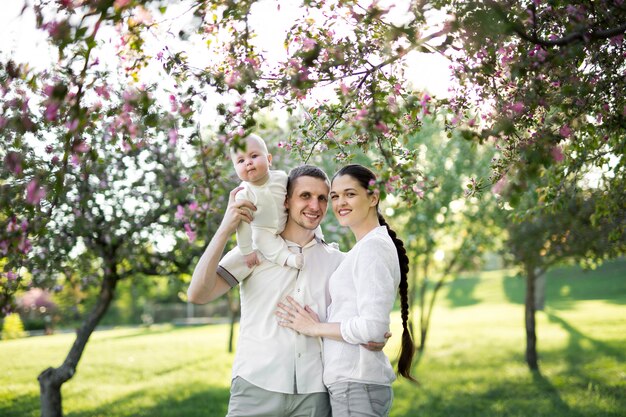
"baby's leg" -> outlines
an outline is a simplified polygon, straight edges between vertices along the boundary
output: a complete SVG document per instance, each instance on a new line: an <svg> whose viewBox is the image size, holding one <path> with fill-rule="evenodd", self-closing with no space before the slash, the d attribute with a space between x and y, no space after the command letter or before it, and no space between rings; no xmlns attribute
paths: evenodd
<svg viewBox="0 0 626 417"><path fill-rule="evenodd" d="M299 269L303 268L304 259L302 254L294 254L289 250L285 241L280 235L275 234L269 230L260 228L254 228L253 233L253 238L257 248L265 258L274 263L282 266L285 265Z"/></svg>

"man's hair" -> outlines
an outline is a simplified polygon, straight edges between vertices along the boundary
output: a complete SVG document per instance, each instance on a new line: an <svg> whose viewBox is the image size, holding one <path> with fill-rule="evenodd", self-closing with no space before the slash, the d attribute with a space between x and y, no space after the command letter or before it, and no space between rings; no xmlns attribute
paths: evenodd
<svg viewBox="0 0 626 417"><path fill-rule="evenodd" d="M296 179L303 176L307 176L317 178L323 180L327 184L330 190L330 181L328 177L324 171L317 167L312 165L302 165L292 169L289 173L288 177L287 188L287 197L291 197L293 189L293 185Z"/></svg>

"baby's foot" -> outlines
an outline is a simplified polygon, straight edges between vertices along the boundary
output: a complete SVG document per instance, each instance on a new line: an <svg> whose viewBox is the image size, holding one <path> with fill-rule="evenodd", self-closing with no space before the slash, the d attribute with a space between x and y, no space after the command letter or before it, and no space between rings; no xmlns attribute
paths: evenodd
<svg viewBox="0 0 626 417"><path fill-rule="evenodd" d="M286 265L297 269L302 269L304 265L304 258L303 254L293 254L289 256L288 257L286 261Z"/></svg>

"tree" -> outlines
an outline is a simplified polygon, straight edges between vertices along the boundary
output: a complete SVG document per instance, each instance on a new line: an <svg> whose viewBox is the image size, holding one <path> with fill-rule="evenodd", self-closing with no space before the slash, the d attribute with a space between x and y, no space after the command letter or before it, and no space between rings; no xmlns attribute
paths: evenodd
<svg viewBox="0 0 626 417"><path fill-rule="evenodd" d="M109 307L119 281L148 275L177 275L187 270L201 248L191 245L198 231L217 227L212 216L225 201L221 180L228 181L219 162L209 164L207 160L220 154L219 148L207 148L194 159L187 160L177 149L178 137L174 127L185 123L186 112L163 109L157 105L148 87L127 87L111 81L105 85L97 72L77 81L71 66L50 75L33 73L10 62L0 69L0 77L6 89L2 116L6 122L3 137L2 198L3 254L5 258L1 300L4 309L10 311L14 294L24 288L54 288L58 285L80 279L81 285L100 288L95 302L77 330L76 339L62 365L56 368L48 368L39 375L42 416L62 416L61 385L73 376L90 335ZM157 241L159 236L170 237L170 248L158 248ZM89 96L83 90L88 84L97 93ZM29 107L31 101L40 101L41 107ZM174 119L172 113L177 113L183 122Z"/></svg>
<svg viewBox="0 0 626 417"><path fill-rule="evenodd" d="M526 284L525 307L526 349L525 357L530 370L539 371L536 330L537 290L536 283L553 265L576 262L585 267L593 267L605 259L620 256L626 253L626 235L615 237L615 230L619 230L623 224L626 213L623 207L617 222L593 221L592 217L597 209L596 205L603 204L602 199L595 191L583 190L571 190L569 202L557 212L544 212L531 217L510 215L507 224L508 238L506 244L506 249L515 264L519 266L525 278ZM538 202L527 195L524 204L533 205Z"/></svg>
<svg viewBox="0 0 626 417"><path fill-rule="evenodd" d="M402 231L411 263L411 288L413 295L410 299L419 301L419 353L425 350L433 308L440 290L461 271L476 268L481 264L482 257L486 252L497 248L501 232L500 226L496 221L499 208L493 195L486 195L480 198L466 196L468 190L464 185L472 178L487 175L492 154L487 148L478 148L477 144L463 139L458 135L446 135L441 122L435 121L424 122L423 130L409 138L409 146L418 150L418 159L414 162L423 167L434 187L424 188L424 184L415 184L412 189L422 198L414 205L408 206L401 200L392 205L394 213L394 224Z"/></svg>
<svg viewBox="0 0 626 417"><path fill-rule="evenodd" d="M623 131L626 126L626 101L622 93L626 88L624 73L626 6L622 1L602 1L597 2L563 1L450 2L456 17L453 43L458 50L454 64L456 78L460 81L463 94L454 103L460 114L481 104L483 109L478 119L471 115L472 126L465 124L469 136L494 143L500 153L493 165L492 182L508 177L523 176L529 181L544 177L536 191L540 196L540 206L523 206L530 216L538 210L557 210L561 204L565 208L571 200L570 192L578 192L590 186L598 190L593 220L612 222L618 217L624 204L625 170ZM512 193L510 203L519 207L520 193ZM617 229L611 233L616 238L623 234L623 224L616 223ZM592 184L578 188L572 184L589 182L590 176L595 178Z"/></svg>

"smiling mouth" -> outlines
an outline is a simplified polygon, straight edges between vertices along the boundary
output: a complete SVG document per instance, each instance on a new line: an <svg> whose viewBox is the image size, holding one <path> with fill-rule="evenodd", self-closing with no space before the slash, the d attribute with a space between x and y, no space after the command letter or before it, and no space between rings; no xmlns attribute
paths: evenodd
<svg viewBox="0 0 626 417"><path fill-rule="evenodd" d="M350 213L353 210L347 209L341 209L336 212L340 215L338 216L344 216Z"/></svg>
<svg viewBox="0 0 626 417"><path fill-rule="evenodd" d="M320 216L319 214L303 213L304 216L308 218L313 220L317 220Z"/></svg>

